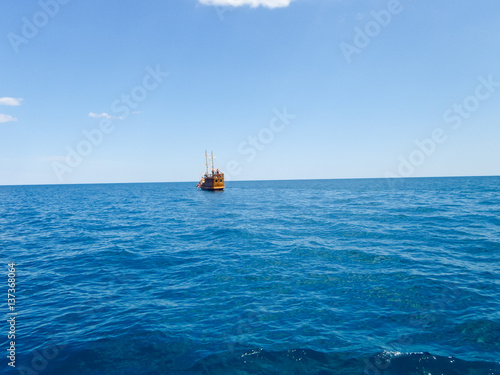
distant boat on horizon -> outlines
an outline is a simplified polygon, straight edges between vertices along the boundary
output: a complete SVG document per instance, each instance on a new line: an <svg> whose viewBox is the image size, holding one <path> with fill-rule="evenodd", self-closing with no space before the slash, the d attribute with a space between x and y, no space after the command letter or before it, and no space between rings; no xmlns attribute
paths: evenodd
<svg viewBox="0 0 500 375"><path fill-rule="evenodd" d="M207 151L205 152L206 164L205 162L206 169L205 173L202 177L200 181L197 185L197 189L200 188L203 190L216 191L221 191L225 189L224 174L220 170L215 168L214 163L215 158L212 151L209 157ZM211 165L211 170L209 170L209 165ZM210 158L211 163L208 162Z"/></svg>

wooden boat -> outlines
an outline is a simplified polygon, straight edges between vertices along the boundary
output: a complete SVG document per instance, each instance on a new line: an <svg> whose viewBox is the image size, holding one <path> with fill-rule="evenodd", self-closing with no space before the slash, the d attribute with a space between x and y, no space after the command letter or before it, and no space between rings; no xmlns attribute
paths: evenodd
<svg viewBox="0 0 500 375"><path fill-rule="evenodd" d="M214 164L214 160L213 151L209 157L207 152L205 152L206 161L205 165L206 167L206 171L197 185L197 189L200 188L203 190L208 190L213 191L224 190L225 186L224 178L224 174L220 170L215 168ZM209 167L211 164L211 171L209 171ZM212 161L209 165L209 158Z"/></svg>

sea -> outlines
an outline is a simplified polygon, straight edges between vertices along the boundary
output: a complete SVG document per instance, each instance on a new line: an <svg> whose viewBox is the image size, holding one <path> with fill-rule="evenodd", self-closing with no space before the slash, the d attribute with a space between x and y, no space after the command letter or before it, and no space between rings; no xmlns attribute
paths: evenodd
<svg viewBox="0 0 500 375"><path fill-rule="evenodd" d="M0 253L3 302L2 354L0 373L29 375L174 374L213 374L500 375L500 177L435 178L226 182L225 192L198 191L195 183L97 184L74 185L0 186ZM8 263L15 263L15 310L7 308ZM15 311L15 340L8 340L9 316ZM15 341L15 368L8 357L10 341Z"/></svg>

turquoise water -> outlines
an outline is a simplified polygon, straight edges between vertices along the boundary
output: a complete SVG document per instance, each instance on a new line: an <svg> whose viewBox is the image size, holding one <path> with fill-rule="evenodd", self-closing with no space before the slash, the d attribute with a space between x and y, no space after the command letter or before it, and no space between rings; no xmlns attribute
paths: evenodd
<svg viewBox="0 0 500 375"><path fill-rule="evenodd" d="M351 180L228 182L224 192L197 191L193 183L38 186L0 186L0 255L6 271L8 260L17 263L17 368L11 371L4 360L0 372L27 374L473 374L500 374L500 177L493 177L384 180Z"/></svg>

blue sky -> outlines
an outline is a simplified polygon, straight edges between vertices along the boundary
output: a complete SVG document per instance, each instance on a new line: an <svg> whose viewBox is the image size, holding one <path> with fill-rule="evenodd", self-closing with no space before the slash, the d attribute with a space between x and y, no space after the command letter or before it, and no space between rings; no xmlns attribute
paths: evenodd
<svg viewBox="0 0 500 375"><path fill-rule="evenodd" d="M44 0L23 2L3 1L0 7L0 184L197 181L203 170L204 150L214 150L219 166L231 180L446 176L500 174L500 4L495 0L477 2L396 0L241 0L111 1Z"/></svg>

